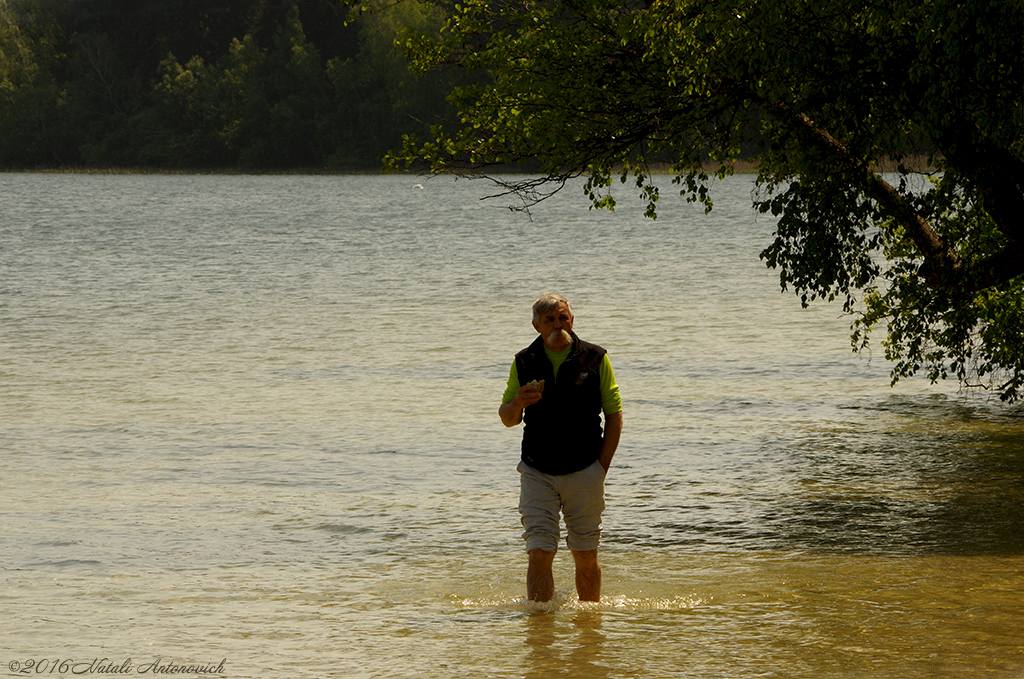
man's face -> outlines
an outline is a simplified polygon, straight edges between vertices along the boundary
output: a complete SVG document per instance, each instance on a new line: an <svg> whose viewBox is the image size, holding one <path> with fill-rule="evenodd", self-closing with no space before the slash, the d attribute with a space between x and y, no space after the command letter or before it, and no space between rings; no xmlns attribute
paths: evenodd
<svg viewBox="0 0 1024 679"><path fill-rule="evenodd" d="M573 322L573 316L565 304L561 303L556 307L541 315L539 320L533 322L533 326L540 333L547 348L556 351L564 351L571 343L571 337L568 333L572 330Z"/></svg>

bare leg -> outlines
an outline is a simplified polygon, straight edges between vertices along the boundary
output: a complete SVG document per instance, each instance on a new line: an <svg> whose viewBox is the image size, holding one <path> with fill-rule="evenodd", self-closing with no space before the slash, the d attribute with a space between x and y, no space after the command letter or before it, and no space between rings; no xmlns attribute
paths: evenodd
<svg viewBox="0 0 1024 679"><path fill-rule="evenodd" d="M597 549L584 551L572 550L576 571L575 582L580 601L600 601L601 585L601 569L597 558L598 554Z"/></svg>
<svg viewBox="0 0 1024 679"><path fill-rule="evenodd" d="M550 601L554 594L554 583L552 567L555 554L541 549L535 549L528 552L529 558L527 580L528 599L532 601L545 602Z"/></svg>

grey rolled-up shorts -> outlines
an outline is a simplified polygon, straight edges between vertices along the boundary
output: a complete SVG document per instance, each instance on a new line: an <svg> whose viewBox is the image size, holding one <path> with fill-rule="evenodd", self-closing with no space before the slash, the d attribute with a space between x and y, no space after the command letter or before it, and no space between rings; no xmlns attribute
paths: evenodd
<svg viewBox="0 0 1024 679"><path fill-rule="evenodd" d="M583 470L565 475L549 475L538 471L521 461L516 469L520 472L521 488L519 509L524 530L523 537L526 542L526 550L542 549L553 553L557 552L560 535L559 512L564 516L567 534L566 543L570 549L584 551L595 550L599 546L601 534L601 514L605 507L604 493L605 471L598 461Z"/></svg>

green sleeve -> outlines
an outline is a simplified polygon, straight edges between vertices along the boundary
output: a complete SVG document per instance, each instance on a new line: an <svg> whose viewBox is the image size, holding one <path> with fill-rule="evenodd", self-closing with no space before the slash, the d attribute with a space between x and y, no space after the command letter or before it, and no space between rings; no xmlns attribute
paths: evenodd
<svg viewBox="0 0 1024 679"><path fill-rule="evenodd" d="M601 389L602 409L606 415L612 414L622 411L622 405L618 387L609 357L606 353L599 368L600 374L600 385Z"/></svg>
<svg viewBox="0 0 1024 679"><path fill-rule="evenodd" d="M505 391L502 399L502 403L510 403L514 398L516 393L521 386L519 380L515 361L513 361L511 366L510 373Z"/></svg>
<svg viewBox="0 0 1024 679"><path fill-rule="evenodd" d="M603 411L607 414L613 414L622 411L621 400L613 369L607 353L603 358L599 368L600 376L600 385ZM515 362L513 361L505 391L501 403L507 403L512 401L521 385L518 376Z"/></svg>

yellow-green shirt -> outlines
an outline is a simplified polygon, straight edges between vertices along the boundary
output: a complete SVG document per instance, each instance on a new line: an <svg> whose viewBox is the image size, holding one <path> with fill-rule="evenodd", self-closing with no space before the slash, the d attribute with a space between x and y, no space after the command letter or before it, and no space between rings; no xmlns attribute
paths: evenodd
<svg viewBox="0 0 1024 679"><path fill-rule="evenodd" d="M602 408L606 415L614 414L622 410L621 400L618 387L609 357L605 354L599 367ZM507 403L512 401L521 386L515 362L513 360L502 402ZM557 378L558 371L571 351L571 345L562 352L552 352L545 347L545 352L552 364L553 371Z"/></svg>

